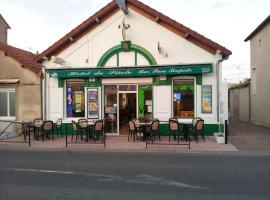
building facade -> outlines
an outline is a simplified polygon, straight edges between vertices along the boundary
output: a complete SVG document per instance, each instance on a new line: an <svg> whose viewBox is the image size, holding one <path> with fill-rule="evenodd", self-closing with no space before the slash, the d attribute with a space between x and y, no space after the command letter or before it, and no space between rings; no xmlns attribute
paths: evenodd
<svg viewBox="0 0 270 200"><path fill-rule="evenodd" d="M11 46L0 42L0 110L0 120L10 120L8 121L21 120L31 121L37 118L41 118L41 102L40 93L41 95L40 81L41 69L38 64L35 60L35 55L31 53Z"/></svg>
<svg viewBox="0 0 270 200"><path fill-rule="evenodd" d="M55 120L60 117L67 123L80 118L94 119L99 118L107 118L106 132L117 135L122 133L126 122L133 118L158 118L162 123L166 123L170 117L175 117L182 121L190 120L195 117L202 117L205 121L205 132L210 135L218 130L220 121L227 118L227 93L221 78L222 70L222 61L230 56L231 52L227 49L144 4L136 0L126 0L128 15L124 14L114 0L39 55L38 60L45 66L44 93L43 107L45 111L45 118ZM161 125L161 132L166 133L167 125Z"/></svg>
<svg viewBox="0 0 270 200"><path fill-rule="evenodd" d="M10 29L10 27L6 21L2 16L0 13L0 42L5 43L7 43L8 29Z"/></svg>
<svg viewBox="0 0 270 200"><path fill-rule="evenodd" d="M250 98L251 104L251 122L263 126L270 127L270 115L269 111L270 107L270 102L269 100L270 96L270 92L269 88L270 82L269 78L270 70L270 58L269 54L270 50L270 15L244 40L246 41L250 41L250 47L251 69L251 94Z"/></svg>

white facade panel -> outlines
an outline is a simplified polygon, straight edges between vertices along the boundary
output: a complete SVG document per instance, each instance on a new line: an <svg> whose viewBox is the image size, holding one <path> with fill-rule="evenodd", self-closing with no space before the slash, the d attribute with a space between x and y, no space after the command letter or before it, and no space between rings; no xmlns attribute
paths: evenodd
<svg viewBox="0 0 270 200"><path fill-rule="evenodd" d="M154 109L154 118L156 118L162 121L168 121L171 116L171 102L172 98L171 93L171 86L154 86L153 89L154 106L153 111Z"/></svg>
<svg viewBox="0 0 270 200"><path fill-rule="evenodd" d="M63 100L63 88L49 88L49 119L55 121L59 118L63 118L63 107L64 109Z"/></svg>
<svg viewBox="0 0 270 200"><path fill-rule="evenodd" d="M128 66L135 66L135 53L133 52L123 52L119 53L119 66L127 67Z"/></svg>

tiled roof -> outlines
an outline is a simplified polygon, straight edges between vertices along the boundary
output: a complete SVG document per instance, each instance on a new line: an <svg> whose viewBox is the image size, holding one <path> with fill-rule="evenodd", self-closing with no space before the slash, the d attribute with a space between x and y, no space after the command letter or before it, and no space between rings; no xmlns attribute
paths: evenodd
<svg viewBox="0 0 270 200"><path fill-rule="evenodd" d="M133 8L146 16L156 22L168 29L171 30L184 37L188 40L205 49L213 54L218 50L219 50L224 58L229 56L233 53L224 47L203 36L198 33L179 23L165 15L137 0L126 0L128 6ZM40 62L43 57L49 57L58 53L62 51L66 48L70 46L72 43L80 38L85 34L94 28L100 23L110 16L119 9L115 1L113 0L108 4L71 31L39 55L38 54L37 58ZM69 38L72 37L72 40Z"/></svg>
<svg viewBox="0 0 270 200"><path fill-rule="evenodd" d="M21 63L22 67L29 69L35 73L39 76L41 75L41 68L40 64L36 62L36 55L30 52L17 48L14 47L0 42L0 51L3 51L7 56L11 57L20 63Z"/></svg>
<svg viewBox="0 0 270 200"><path fill-rule="evenodd" d="M257 33L261 30L269 23L270 23L270 15L255 29L244 41L246 42L253 38Z"/></svg>

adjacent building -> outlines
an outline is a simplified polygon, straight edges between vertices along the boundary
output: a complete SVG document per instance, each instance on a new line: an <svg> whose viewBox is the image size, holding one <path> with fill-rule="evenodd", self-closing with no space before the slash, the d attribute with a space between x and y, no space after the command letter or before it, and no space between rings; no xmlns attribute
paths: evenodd
<svg viewBox="0 0 270 200"><path fill-rule="evenodd" d="M270 111L269 113L270 105L270 88L269 90L270 81L269 77L270 71L270 58L269 54L270 50L270 15L245 39L245 42L250 41L250 46L251 68L251 93L250 97L251 109L251 122L256 124L265 126L270 127Z"/></svg>
<svg viewBox="0 0 270 200"><path fill-rule="evenodd" d="M83 118L94 119L107 118L106 133L118 135L125 132L126 122L133 118L158 118L162 123L166 123L170 117L175 117L182 121L189 121L196 116L205 119L205 133L210 135L219 130L220 125L227 117L228 93L222 79L222 62L231 55L231 51L148 6L136 0L125 0L126 4L118 6L114 0L68 33L38 56L37 60L45 66L43 86L43 103L44 117L54 121L61 116L66 123ZM167 126L161 124L161 130L165 135Z"/></svg>
<svg viewBox="0 0 270 200"><path fill-rule="evenodd" d="M0 120L7 120L11 121L18 120L31 120L41 117L41 91L40 84L41 68L35 60L35 55L30 52L19 49L11 46L4 43L0 43Z"/></svg>
<svg viewBox="0 0 270 200"><path fill-rule="evenodd" d="M7 43L8 29L10 29L10 27L6 21L2 16L0 13L0 42L5 43Z"/></svg>

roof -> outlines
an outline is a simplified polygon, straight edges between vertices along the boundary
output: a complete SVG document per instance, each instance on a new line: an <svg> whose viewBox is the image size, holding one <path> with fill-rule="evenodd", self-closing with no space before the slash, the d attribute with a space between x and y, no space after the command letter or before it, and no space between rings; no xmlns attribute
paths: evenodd
<svg viewBox="0 0 270 200"><path fill-rule="evenodd" d="M270 15L255 29L244 41L246 42L253 38L256 34L264 28L270 21Z"/></svg>
<svg viewBox="0 0 270 200"><path fill-rule="evenodd" d="M11 28L2 15L0 13L0 18L2 18L2 19L7 26L8 29L12 29Z"/></svg>
<svg viewBox="0 0 270 200"><path fill-rule="evenodd" d="M6 55L11 57L20 63L21 63L22 67L29 69L39 76L41 75L41 68L40 64L36 62L36 55L30 52L17 48L14 47L1 42L0 43L0 51L3 51L5 54Z"/></svg>
<svg viewBox="0 0 270 200"><path fill-rule="evenodd" d="M218 49L224 58L229 57L232 53L231 51L207 38L185 26L179 23L158 11L148 6L137 0L126 0L127 6L137 11L141 14L158 23L168 29L185 38L208 51L214 55ZM73 42L77 40L97 26L103 21L119 10L119 8L115 0L112 0L111 2L97 12L67 34L47 49L37 56L38 61L41 61L43 57L49 57L58 53L62 51L66 48L70 46Z"/></svg>

